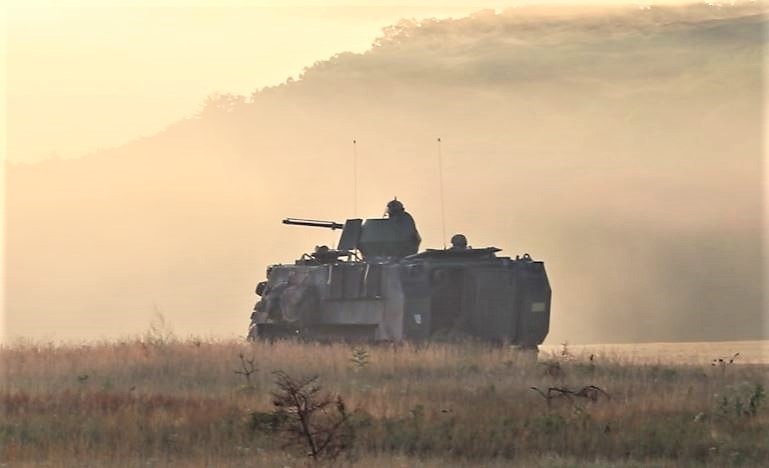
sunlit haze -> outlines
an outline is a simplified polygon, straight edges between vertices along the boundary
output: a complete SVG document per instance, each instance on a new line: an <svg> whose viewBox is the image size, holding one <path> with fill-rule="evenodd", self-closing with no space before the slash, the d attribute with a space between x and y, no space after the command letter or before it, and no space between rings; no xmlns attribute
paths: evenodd
<svg viewBox="0 0 769 468"><path fill-rule="evenodd" d="M385 27L403 18L459 17L487 8L501 9L528 4L585 4L574 0L527 2L421 2L418 8L406 2L356 2L355 8L328 2L256 2L229 1L142 2L108 1L39 2L11 1L7 14L7 37L8 159L21 162L60 157L74 157L156 133L176 120L196 114L206 96L212 93L232 93L248 95L259 88L280 84L288 78L298 76L304 68L340 52L364 52ZM590 4L621 4L617 2L588 2Z"/></svg>
<svg viewBox="0 0 769 468"><path fill-rule="evenodd" d="M7 7L6 78L7 183L4 188L5 335L12 338L86 340L139 334L161 313L180 335L243 336L255 301L254 288L270 263L290 262L319 244L335 245L336 233L280 225L280 218L292 216L342 221L351 216L377 217L395 194L415 217L426 248L443 246L436 140L441 137L448 235L462 231L475 247L498 246L506 256L527 253L545 262L554 292L549 343L759 339L769 323L764 316L762 263L764 111L765 4L751 1L722 6L640 2L553 2L450 2L358 2L355 7L326 2L132 2L18 2ZM358 179L351 183L352 138L357 139Z"/></svg>

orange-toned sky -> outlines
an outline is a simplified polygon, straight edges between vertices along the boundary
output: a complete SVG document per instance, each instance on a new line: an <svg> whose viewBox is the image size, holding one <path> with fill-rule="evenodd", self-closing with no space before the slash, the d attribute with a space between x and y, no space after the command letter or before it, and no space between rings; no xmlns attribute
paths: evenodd
<svg viewBox="0 0 769 468"><path fill-rule="evenodd" d="M26 162L55 157L74 157L158 132L172 122L196 113L206 96L219 91L248 95L258 88L281 83L315 62L344 51L361 52L368 48L384 26L396 23L400 18L457 17L485 8L501 9L523 4L585 4L576 0L509 2L426 1L415 7L412 2L359 1L352 7L338 1L253 2L200 0L196 1L43 1L11 0L6 10L7 28L7 154L10 161ZM640 3L636 1L621 2L594 1L590 3Z"/></svg>
<svg viewBox="0 0 769 468"><path fill-rule="evenodd" d="M310 109L306 135L325 138L325 153L309 138L292 148L294 156L343 154L337 143L352 134L366 141L411 130L404 145L367 146L366 155L378 160L377 169L364 174L360 208L367 216L379 214L385 195L402 194L418 218L427 248L442 244L433 197L414 188L432 167L426 163L404 177L383 176L385 156L434 150L407 145L453 128L446 150L450 230L462 229L476 245L499 245L514 253L526 248L547 261L558 291L556 313L552 339L588 339L574 327L596 328L574 318L604 303L603 310L626 310L646 289L636 284L613 284L611 273L649 262L648 288L656 293L664 286L681 293L658 295L685 310L697 310L714 284L740 292L738 281L752 286L757 275L743 268L732 282L706 273L717 270L700 260L753 255L752 247L730 249L756 232L758 182L750 176L758 160L755 97L760 89L753 43L734 42L746 52L728 55L712 44L664 39L653 47L637 46L649 60L622 62L585 45L585 57L604 57L604 69L587 62L571 68L548 43L536 49L537 59L553 60L564 70L596 69L611 79L589 88L604 103L596 106L554 79L528 88L509 86L497 96L472 95L443 114L431 101L448 95L440 86L420 88L413 120L426 124L415 129L397 122L403 108L366 109L372 95L351 96L345 109L336 97L301 102ZM269 170L282 160L286 149L273 144L294 137L290 109L263 100L266 118L250 108L248 132L262 125L268 138L262 141L230 124L232 135L206 120L201 137L190 128L154 142L146 138L107 157L12 168L8 192L9 230L0 230L0 246L9 239L9 277L15 286L15 335L91 338L144 329L153 310L160 309L186 334L209 329L210 310L220 311L217 334L243 330L253 300L251 292L267 262L284 261L316 242L317 233L296 231L297 241L290 245L275 219L296 214L343 219L347 209L326 213L324 205L302 193L278 207L269 206L269 188L251 191L251 180L233 183L241 174L270 175L246 164L257 153ZM133 2L42 2L14 0L2 11L7 33L2 35L6 85L3 119L3 156L17 162L73 158L161 132L168 125L195 114L211 92L247 94L297 76L303 68L343 51L366 52L381 30L402 18L463 17L486 6L501 10L517 3L426 2L420 7L366 2L354 8L327 1L282 3L280 7L263 2ZM486 164L497 164L499 177L528 165L550 183L549 197L526 203L532 178L491 185L475 154L486 154ZM358 62L346 58L319 76L341 86ZM187 184L177 182L176 159L197 153L217 156L188 167ZM370 80L389 73L380 65L391 63L372 52L365 71ZM417 42L400 67L406 69L429 58ZM703 275L682 274L667 282L673 264L702 269ZM325 204L339 207L346 190L324 191ZM475 65L507 70L507 55ZM129 309L134 319L130 324L102 312L114 305L113 315ZM154 188L136 184L124 167L134 167ZM345 119L358 112L370 111L372 124ZM674 252L666 264L645 252ZM209 176L218 169L213 185L198 184L196 177ZM488 124L503 121L510 127L490 133ZM536 116L514 110L535 103ZM304 89L320 90L324 82L317 78ZM288 246L278 255L271 246L279 240ZM678 170L696 159L695 173ZM587 272L576 267L588 259L594 268ZM117 160L135 162L136 166L109 165ZM506 97L504 113L493 97ZM672 69L675 79L653 73ZM497 215L508 217L506 226L494 222ZM631 338L658 340L649 332ZM206 284L192 295L189 284ZM639 240L645 231L660 237ZM648 320L660 320L666 308ZM607 284L617 295L605 295ZM462 89L475 89L472 79ZM547 164L547 154L560 155Z"/></svg>

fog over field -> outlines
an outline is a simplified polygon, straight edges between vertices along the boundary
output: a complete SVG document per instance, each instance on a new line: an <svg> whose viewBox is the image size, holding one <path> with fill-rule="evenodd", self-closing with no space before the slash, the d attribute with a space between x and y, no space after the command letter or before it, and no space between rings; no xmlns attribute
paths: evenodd
<svg viewBox="0 0 769 468"><path fill-rule="evenodd" d="M759 339L768 330L762 302L763 144L763 75L767 20L761 3L727 7L710 6L592 9L518 8L455 19L404 21L387 28L366 53L343 53L310 65L298 79L245 96L213 95L198 115L173 123L156 135L74 159L8 165L6 199L6 335L53 339L91 339L141 333L160 312L179 334L230 336L245 334L255 297L253 290L269 263L290 262L319 243L335 244L337 233L281 225L284 216L338 220L353 216L352 139L358 139L357 216L378 217L395 194L415 217L425 247L442 247L436 138L442 138L447 236L462 231L474 247L496 245L512 256L526 252L545 261L554 293L549 343Z"/></svg>

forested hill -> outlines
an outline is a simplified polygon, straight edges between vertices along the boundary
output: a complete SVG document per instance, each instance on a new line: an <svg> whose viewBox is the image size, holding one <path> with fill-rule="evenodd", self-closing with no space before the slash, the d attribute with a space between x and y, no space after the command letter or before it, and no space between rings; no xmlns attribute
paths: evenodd
<svg viewBox="0 0 769 468"><path fill-rule="evenodd" d="M158 311L181 333L228 335L245 332L255 287L268 263L291 261L318 243L334 243L333 233L280 225L282 216L299 216L341 220L353 216L352 139L358 139L358 216L378 217L394 194L416 218L426 247L442 246L436 138L442 138L448 233L464 232L473 246L496 245L512 255L527 252L546 262L554 292L551 339L561 341L693 340L757 338L762 332L761 274L763 86L762 59L765 50L763 6L752 4L731 7L709 6L574 10L516 8L497 14L485 11L460 19L404 21L385 29L367 53L342 53L308 67L298 79L245 96L212 95L198 115L174 124L155 136L76 159L9 166L7 183L7 330L9 334L52 338L91 338L141 332Z"/></svg>

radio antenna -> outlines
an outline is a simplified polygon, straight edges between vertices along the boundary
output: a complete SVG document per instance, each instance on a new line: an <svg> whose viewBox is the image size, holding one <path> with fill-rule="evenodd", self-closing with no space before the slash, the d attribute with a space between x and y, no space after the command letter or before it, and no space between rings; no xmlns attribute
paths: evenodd
<svg viewBox="0 0 769 468"><path fill-rule="evenodd" d="M357 139L352 139L353 151L353 196L353 216L357 218Z"/></svg>
<svg viewBox="0 0 769 468"><path fill-rule="evenodd" d="M442 232L442 236L444 251L446 248L445 206L444 193L443 173L442 164L442 153L441 138L438 136L437 141L438 167L440 192L441 214Z"/></svg>

